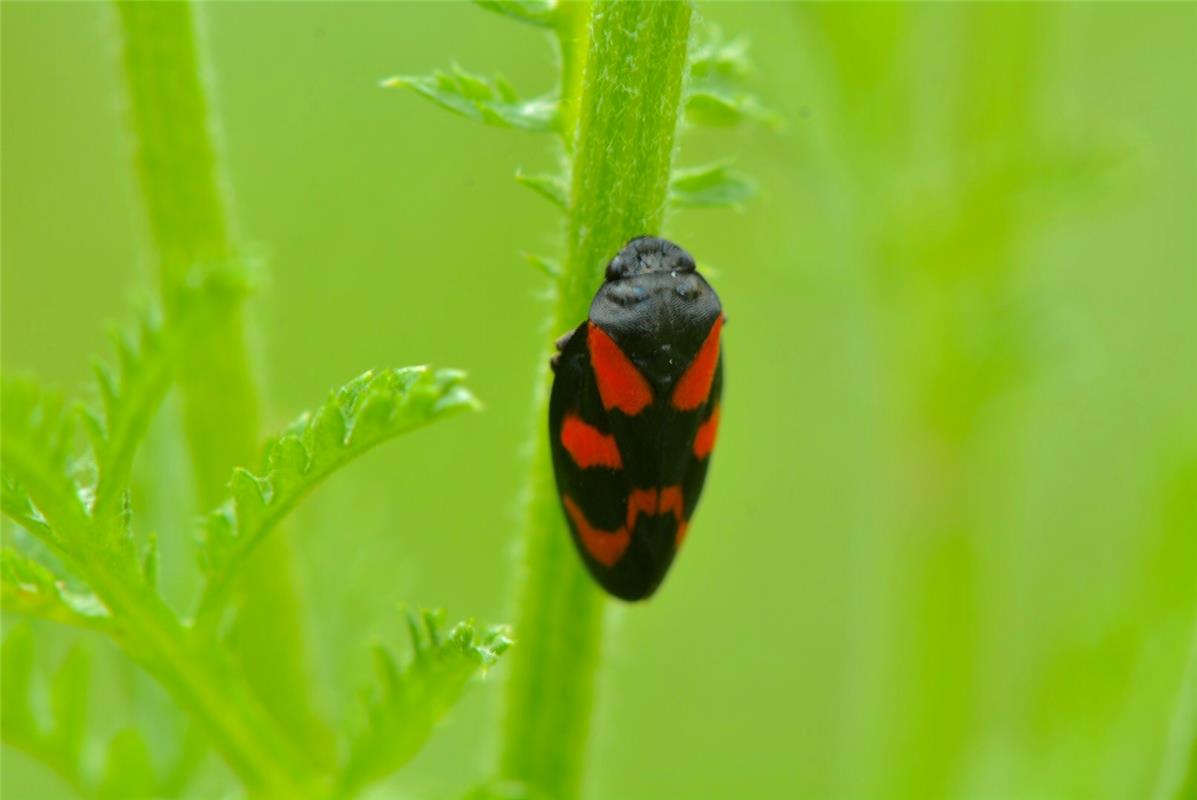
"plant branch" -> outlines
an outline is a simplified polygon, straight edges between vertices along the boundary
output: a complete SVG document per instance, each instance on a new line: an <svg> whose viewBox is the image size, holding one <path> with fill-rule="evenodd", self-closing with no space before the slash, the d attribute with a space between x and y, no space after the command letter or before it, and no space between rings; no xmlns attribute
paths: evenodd
<svg viewBox="0 0 1197 800"><path fill-rule="evenodd" d="M565 4L572 16L588 10L588 36L577 23L559 26L564 70L562 112L572 159L566 262L557 282L557 298L551 323L554 335L576 327L586 316L592 296L602 281L605 264L630 237L659 232L666 207L675 137L680 122L692 6L683 2L641 3L597 2L589 5ZM513 653L502 734L501 777L522 782L535 795L567 800L580 796L601 645L605 598L586 574L575 553L560 512L546 438L539 432L531 466L523 527L524 577L516 626L519 646ZM546 414L549 375L546 355L533 415L534 430L542 431Z"/></svg>
<svg viewBox="0 0 1197 800"><path fill-rule="evenodd" d="M239 259L224 202L221 172L213 137L194 7L189 3L146 3L117 0L123 40L122 54L142 193L159 259L159 280L167 321L186 315L190 287L214 272L230 274L234 283L250 282L243 263ZM184 342L178 371L186 435L201 508L212 508L225 497L228 476L236 465L254 463L260 434L260 402L246 345L245 322L240 295L234 294L206 320L204 335ZM241 577L242 606L230 640L261 699L298 741L304 742L314 758L326 758L327 733L311 713L299 623L299 611L292 582L290 549L284 537L274 537L258 550Z"/></svg>
<svg viewBox="0 0 1197 800"><path fill-rule="evenodd" d="M122 535L110 528L118 519L88 517L77 497L56 483L40 479L46 470L39 452L25 444L15 430L5 430L3 459L5 472L19 480L61 546L59 550L71 571L85 581L120 626L111 629L127 654L151 672L204 727L232 767L251 790L270 797L309 797L314 783L310 762L299 752L236 673L224 664L218 651L190 633L146 583L129 551L111 547Z"/></svg>

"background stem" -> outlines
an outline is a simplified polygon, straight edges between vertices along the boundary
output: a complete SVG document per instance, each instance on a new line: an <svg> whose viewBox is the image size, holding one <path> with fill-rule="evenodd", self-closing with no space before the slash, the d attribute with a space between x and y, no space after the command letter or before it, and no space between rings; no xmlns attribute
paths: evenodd
<svg viewBox="0 0 1197 800"><path fill-rule="evenodd" d="M680 118L692 9L690 2L640 3L597 2L590 4L584 73L580 81L566 75L565 94L580 88L580 96L563 100L569 122L576 108L567 235L567 259L558 284L552 326L553 335L575 328L587 315L590 300L602 281L604 266L628 239L661 230L676 134ZM532 421L538 437L531 467L523 539L526 571L516 625L519 646L513 649L500 768L502 777L523 782L534 795L569 800L580 795L602 638L605 597L584 571L562 520L544 431L549 377L546 355ZM563 36L564 63L577 65L581 59L567 49L578 40L577 29L570 25L571 40Z"/></svg>
<svg viewBox="0 0 1197 800"><path fill-rule="evenodd" d="M116 2L123 38L122 54L140 184L159 261L159 281L166 315L179 316L190 285L218 271L236 273L237 253L225 207L220 166L214 145L194 8L188 3ZM260 433L260 398L250 367L243 308L232 294L200 337L192 337L181 356L180 377L184 424L200 509L212 508L224 499L233 466L255 464ZM241 580L242 603L231 641L256 693L279 721L314 754L324 750L326 734L311 714L289 548L284 536L269 538L247 564Z"/></svg>

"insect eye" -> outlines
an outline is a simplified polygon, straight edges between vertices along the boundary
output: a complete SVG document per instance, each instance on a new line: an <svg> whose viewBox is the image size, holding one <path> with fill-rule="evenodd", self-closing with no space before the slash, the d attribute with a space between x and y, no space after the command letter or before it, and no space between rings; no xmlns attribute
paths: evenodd
<svg viewBox="0 0 1197 800"><path fill-rule="evenodd" d="M614 285L609 290L608 295L613 301L622 306L630 306L638 304L648 296L648 292L644 287L637 285Z"/></svg>
<svg viewBox="0 0 1197 800"><path fill-rule="evenodd" d="M685 300L694 300L700 295L701 290L696 280L691 279L679 282L674 289L677 296Z"/></svg>

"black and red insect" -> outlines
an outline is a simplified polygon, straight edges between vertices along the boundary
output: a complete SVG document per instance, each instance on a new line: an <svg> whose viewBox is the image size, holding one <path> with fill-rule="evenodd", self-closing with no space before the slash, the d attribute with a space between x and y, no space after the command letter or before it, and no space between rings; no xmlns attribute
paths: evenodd
<svg viewBox="0 0 1197 800"><path fill-rule="evenodd" d="M647 598L658 588L684 539L704 483L719 422L722 381L721 331L725 318L717 295L697 271L692 257L675 243L646 235L629 241L607 266L606 279L593 300L587 320L558 341L548 419L552 457L561 504L579 554L596 581L610 593L627 601Z"/></svg>

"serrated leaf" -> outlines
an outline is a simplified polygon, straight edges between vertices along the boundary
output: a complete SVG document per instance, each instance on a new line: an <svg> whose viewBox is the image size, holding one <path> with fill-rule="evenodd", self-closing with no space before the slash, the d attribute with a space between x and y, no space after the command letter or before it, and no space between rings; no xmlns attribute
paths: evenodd
<svg viewBox="0 0 1197 800"><path fill-rule="evenodd" d="M96 464L97 480L92 511L100 517L116 510L126 486L136 450L172 382L179 335L178 329L165 329L160 316L152 307L142 311L131 330L118 333L113 337L118 361L115 369L99 364L94 368L100 401L98 408L85 408L83 412L84 427L88 434Z"/></svg>
<svg viewBox="0 0 1197 800"><path fill-rule="evenodd" d="M22 487L17 484L7 472L0 476L0 507L5 515L43 542L53 541L53 534L45 520Z"/></svg>
<svg viewBox="0 0 1197 800"><path fill-rule="evenodd" d="M383 81L383 86L389 88L407 88L452 112L473 120L496 126L536 132L556 132L560 124L559 103L555 97L547 96L525 100L520 98L509 84L501 78L486 78L474 75L455 65L448 71L438 70L427 76L397 76Z"/></svg>
<svg viewBox="0 0 1197 800"><path fill-rule="evenodd" d="M0 594L5 610L28 614L64 624L110 632L112 628L112 618L99 599L90 593L73 591L67 588L64 580L51 572L46 566L11 548L5 548L0 554Z"/></svg>
<svg viewBox="0 0 1197 800"><path fill-rule="evenodd" d="M528 263L549 277L555 279L561 275L561 268L559 263L549 258L530 253L523 253L523 256Z"/></svg>
<svg viewBox="0 0 1197 800"><path fill-rule="evenodd" d="M83 747L86 731L86 715L90 668L86 652L77 646L68 653L50 682L49 693L49 726L38 720L33 699L36 689L44 687L35 672L35 641L28 626L18 626L9 632L0 648L0 669L4 675L0 687L0 731L6 744L22 749L43 762L83 793L86 787Z"/></svg>
<svg viewBox="0 0 1197 800"><path fill-rule="evenodd" d="M442 616L437 613L425 612L419 615L409 612L407 618L412 647L412 656L402 665L383 647L374 648L376 683L364 696L366 722L364 728L353 738L340 782L347 795L369 783L382 778L406 764L420 750L435 726L460 698L473 677L493 664L512 643L505 627L489 627L478 631L472 622L461 622L445 635L442 631Z"/></svg>
<svg viewBox="0 0 1197 800"><path fill-rule="evenodd" d="M516 181L521 185L530 189L563 211L568 212L569 201L568 196L568 188L565 182L560 176L547 174L528 175L522 172L516 172Z"/></svg>
<svg viewBox="0 0 1197 800"><path fill-rule="evenodd" d="M485 9L514 19L521 22L541 27L551 27L556 23L555 10L555 5L543 0L474 0L476 4Z"/></svg>
<svg viewBox="0 0 1197 800"><path fill-rule="evenodd" d="M690 168L678 169L673 172L670 187L670 202L677 207L717 207L721 206L739 208L756 194L756 184L747 174L733 169L725 162Z"/></svg>
<svg viewBox="0 0 1197 800"><path fill-rule="evenodd" d="M720 89L694 89L688 93L686 104L686 120L693 124L717 127L730 127L746 121L758 122L773 128L781 127L781 116L763 106L755 96L745 93L735 93Z"/></svg>
<svg viewBox="0 0 1197 800"><path fill-rule="evenodd" d="M67 413L65 402L58 394L45 391L32 381L5 377L0 392L0 465L4 474L3 510L24 526L26 520L31 521L30 531L55 546L60 546L59 535L46 522L47 512L58 512L65 515L82 516L84 512L80 499L80 488L73 476L74 415Z"/></svg>
<svg viewBox="0 0 1197 800"><path fill-rule="evenodd" d="M140 732L132 729L125 729L113 736L107 751L103 775L96 792L97 797L103 800L137 800L158 797L157 783L148 745Z"/></svg>
<svg viewBox="0 0 1197 800"><path fill-rule="evenodd" d="M692 124L723 127L736 125L748 121L762 123L772 127L779 127L782 121L779 115L763 106L757 98L748 91L747 81L752 71L747 52L747 41L743 39L725 40L717 27L709 26L700 34L691 54L690 76L686 105L686 120Z"/></svg>
<svg viewBox="0 0 1197 800"><path fill-rule="evenodd" d="M745 38L739 38L729 41L724 39L721 29L716 26L710 25L699 35L690 55L690 83L703 87L728 86L745 81L751 73L752 69L747 53L749 44Z"/></svg>
<svg viewBox="0 0 1197 800"><path fill-rule="evenodd" d="M454 370L413 367L367 372L336 391L320 408L299 418L285 433L267 445L264 471L259 476L241 467L234 471L229 501L210 515L201 533L201 564L209 577L202 608L210 611L225 590L237 566L298 502L328 475L382 442L451 414L478 407L478 400L462 385L464 374Z"/></svg>

